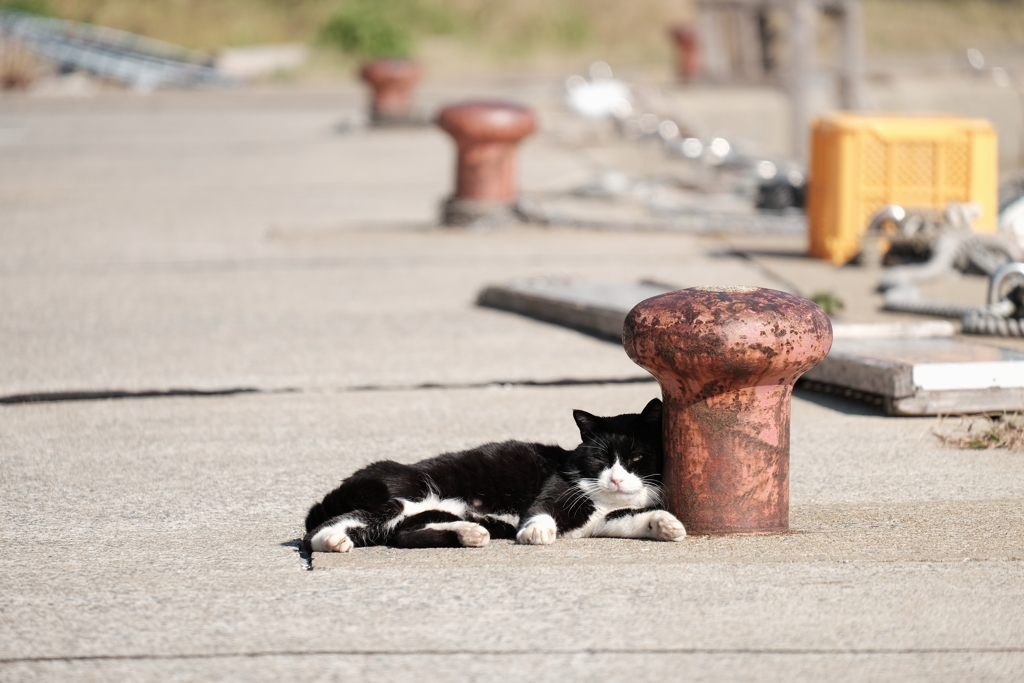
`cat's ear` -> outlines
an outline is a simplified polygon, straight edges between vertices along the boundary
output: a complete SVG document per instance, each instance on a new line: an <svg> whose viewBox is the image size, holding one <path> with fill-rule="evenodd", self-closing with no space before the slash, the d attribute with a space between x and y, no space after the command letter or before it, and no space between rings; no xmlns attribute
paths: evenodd
<svg viewBox="0 0 1024 683"><path fill-rule="evenodd" d="M573 410L573 417L580 430L581 435L593 434L599 431L599 427L601 420L600 418L582 410Z"/></svg>
<svg viewBox="0 0 1024 683"><path fill-rule="evenodd" d="M641 414L642 419L649 422L660 424L662 419L662 401L657 398L653 399L646 405Z"/></svg>

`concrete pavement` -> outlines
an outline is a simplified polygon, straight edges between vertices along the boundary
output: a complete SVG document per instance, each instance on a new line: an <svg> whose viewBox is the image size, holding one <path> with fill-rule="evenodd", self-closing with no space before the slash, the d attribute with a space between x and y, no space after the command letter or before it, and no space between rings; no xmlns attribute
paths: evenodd
<svg viewBox="0 0 1024 683"><path fill-rule="evenodd" d="M730 256L730 244L710 237L524 228L484 232L448 232L430 227L450 182L452 155L447 141L432 129L339 134L334 125L362 105L358 91L281 91L102 97L80 102L3 99L0 128L20 131L0 157L0 395L90 390L255 389L248 395L0 404L0 680L639 680L1019 680L1024 673L1024 519L1024 458L1020 452L946 450L932 434L935 419L887 418L871 407L804 392L793 401L792 535L686 541L677 545L598 539L531 549L498 542L485 549L403 551L367 548L345 556L301 557L297 545L306 508L354 468L383 457L409 461L491 440L514 438L574 444L573 407L605 415L636 410L658 392L653 383L606 384L643 375L614 344L472 304L483 285L525 275L787 287L780 261ZM594 171L586 155L541 136L523 148L522 181L532 191L559 190ZM514 382L576 379L577 386L528 387ZM835 269L812 263L827 290ZM509 94L530 101L537 89L524 88Z"/></svg>

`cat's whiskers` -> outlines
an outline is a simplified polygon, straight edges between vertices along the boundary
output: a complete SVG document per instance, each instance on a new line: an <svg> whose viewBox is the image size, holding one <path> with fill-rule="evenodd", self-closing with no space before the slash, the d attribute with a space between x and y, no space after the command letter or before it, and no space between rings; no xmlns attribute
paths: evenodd
<svg viewBox="0 0 1024 683"><path fill-rule="evenodd" d="M566 499L566 505L570 510L576 498L579 494L578 490L573 487L568 488L556 498L555 502L560 502Z"/></svg>
<svg viewBox="0 0 1024 683"><path fill-rule="evenodd" d="M663 492L661 487L659 474L649 474L651 475L640 476L639 478L647 495L647 506L660 507L663 502Z"/></svg>
<svg viewBox="0 0 1024 683"><path fill-rule="evenodd" d="M568 488L561 494L556 498L556 502L560 501L564 499L569 498L571 503L572 498L580 494L578 487L573 486Z"/></svg>
<svg viewBox="0 0 1024 683"><path fill-rule="evenodd" d="M590 502L592 505L599 506L599 500L606 491L599 479L593 478L583 478L578 484L581 494L578 499L581 506L584 502Z"/></svg>
<svg viewBox="0 0 1024 683"><path fill-rule="evenodd" d="M567 489L566 493L571 493L572 495L567 503L567 510L572 513L576 508L581 507L587 501L591 499L590 493L595 480L585 479L581 479L576 486Z"/></svg>
<svg viewBox="0 0 1024 683"><path fill-rule="evenodd" d="M643 475L639 477L642 482L645 486L649 486L660 489L661 487L660 475L656 474Z"/></svg>

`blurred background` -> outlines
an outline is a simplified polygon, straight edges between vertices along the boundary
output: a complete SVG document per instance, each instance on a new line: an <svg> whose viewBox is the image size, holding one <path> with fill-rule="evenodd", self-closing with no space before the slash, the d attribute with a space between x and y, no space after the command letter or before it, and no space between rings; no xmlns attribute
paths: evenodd
<svg viewBox="0 0 1024 683"><path fill-rule="evenodd" d="M804 162L808 153L802 130L815 114L834 109L904 112L941 112L988 119L998 131L1001 170L1021 167L1024 65L1024 4L1019 0L868 0L852 4L837 0L819 3L807 47L796 55L788 3L699 0L523 0L511 3L482 0L169 0L154 3L125 0L2 0L7 39L0 41L0 81L6 89L45 94L86 94L127 85L142 91L165 85L92 68L62 53L39 59L39 41L19 40L10 19L24 13L128 32L128 38L111 31L101 39L107 46L136 48L214 67L217 76L245 83L324 85L355 79L360 64L381 57L415 58L431 84L496 78L559 82L571 74L586 74L592 62L609 64L611 74L639 88L690 85L686 106L646 98L641 109L673 120L699 138L718 134L751 144L763 154L787 155ZM721 117L721 110L736 110L735 102L723 105L721 90L714 93L716 105L707 104L703 86L768 87L761 99L748 100L767 118L760 121L737 115ZM681 45L669 32L680 27L692 32L690 66L682 66ZM794 64L806 62L802 96L793 93ZM846 27L844 8L856 7L854 26ZM841 82L843 68L855 79L855 92ZM847 30L858 41L852 54L842 38ZM162 42L142 45L140 36ZM789 98L776 97L780 84Z"/></svg>
<svg viewBox="0 0 1024 683"><path fill-rule="evenodd" d="M5 0L0 6L115 28L214 53L227 48L296 42L308 45L318 54L314 64L290 76L299 77L345 69L345 60L397 54L416 55L436 73L456 74L484 69L555 70L598 58L658 72L666 67L672 46L664 39L665 27L696 16L696 3L691 0L520 0L516 2L477 0L163 0L154 3L131 0ZM1024 5L1018 0L863 0L864 38L868 54L880 57L915 56L950 57L971 47L998 50L1024 48ZM472 63L461 57L472 53Z"/></svg>
<svg viewBox="0 0 1024 683"><path fill-rule="evenodd" d="M692 0L520 0L511 3L486 0L170 0L143 3L134 0L5 0L0 7L112 27L215 54L224 50L269 44L298 43L309 46L312 58L303 68L276 75L289 78L327 77L345 73L353 61L382 56L415 55L436 75L453 75L490 70L550 72L572 68L598 59L654 75L668 76L672 45L665 38L665 26L696 19L698 5ZM1023 4L1018 0L863 0L864 36L868 56L881 60L935 61L936 66L949 64L971 47L1009 53L1024 48Z"/></svg>

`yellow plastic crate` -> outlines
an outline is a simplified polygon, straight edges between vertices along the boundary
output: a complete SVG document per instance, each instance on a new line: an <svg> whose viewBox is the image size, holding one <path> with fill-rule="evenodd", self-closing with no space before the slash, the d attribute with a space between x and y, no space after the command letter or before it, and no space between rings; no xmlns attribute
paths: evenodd
<svg viewBox="0 0 1024 683"><path fill-rule="evenodd" d="M997 224L997 189L998 175L996 134L989 121L948 116L872 115L837 113L818 118L812 125L811 163L808 183L807 206L810 255L839 264L848 263L860 250L860 239L874 214L884 205L896 204L908 209L931 207L943 210L949 202L973 202L982 206L982 216L973 224L976 232L995 232Z"/></svg>

